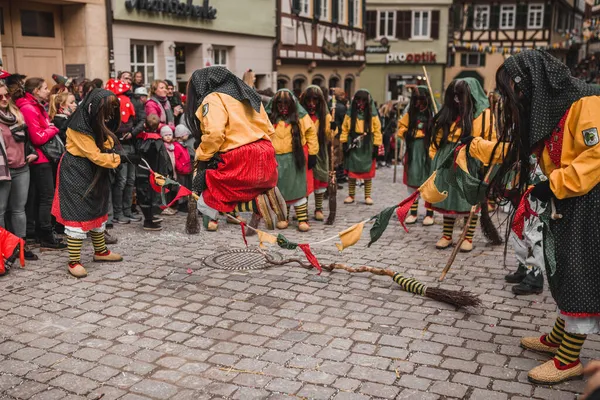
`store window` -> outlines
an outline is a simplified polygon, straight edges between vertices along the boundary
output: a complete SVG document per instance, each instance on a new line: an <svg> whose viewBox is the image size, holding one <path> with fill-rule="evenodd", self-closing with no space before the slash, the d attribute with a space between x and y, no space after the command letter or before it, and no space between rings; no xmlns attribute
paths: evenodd
<svg viewBox="0 0 600 400"><path fill-rule="evenodd" d="M155 62L155 45L137 44L130 44L130 54L131 70L136 72L138 71L142 73L144 78L144 83L146 84L155 80L156 79L155 74L156 69Z"/></svg>
<svg viewBox="0 0 600 400"><path fill-rule="evenodd" d="M502 5L500 12L500 29L515 29L516 11L516 5Z"/></svg>
<svg viewBox="0 0 600 400"><path fill-rule="evenodd" d="M529 4L528 13L528 26L527 24L528 29L539 29L543 27L544 4Z"/></svg>
<svg viewBox="0 0 600 400"><path fill-rule="evenodd" d="M223 48L213 47L213 64L214 66L218 66L227 67L227 52L228 52L226 48Z"/></svg>
<svg viewBox="0 0 600 400"><path fill-rule="evenodd" d="M320 3L320 19L328 21L329 19L329 0L322 0Z"/></svg>
<svg viewBox="0 0 600 400"><path fill-rule="evenodd" d="M430 39L430 11L413 11L413 19L412 27L413 25L412 39Z"/></svg>
<svg viewBox="0 0 600 400"><path fill-rule="evenodd" d="M474 11L473 28L477 30L484 30L489 29L490 7L489 5L476 5Z"/></svg>
<svg viewBox="0 0 600 400"><path fill-rule="evenodd" d="M21 32L22 36L33 37L55 37L54 22L54 13L46 11L24 10L20 10L21 18Z"/></svg>
<svg viewBox="0 0 600 400"><path fill-rule="evenodd" d="M378 25L377 30L379 39L384 37L391 38L396 38L395 26L396 28L396 11L378 11L378 17L377 21Z"/></svg>
<svg viewBox="0 0 600 400"><path fill-rule="evenodd" d="M186 74L186 63L185 46L176 46L175 48L176 66L176 74L181 75L182 75Z"/></svg>
<svg viewBox="0 0 600 400"><path fill-rule="evenodd" d="M475 67L481 67L485 66L485 54L481 53L462 53L461 56L461 66L474 68Z"/></svg>

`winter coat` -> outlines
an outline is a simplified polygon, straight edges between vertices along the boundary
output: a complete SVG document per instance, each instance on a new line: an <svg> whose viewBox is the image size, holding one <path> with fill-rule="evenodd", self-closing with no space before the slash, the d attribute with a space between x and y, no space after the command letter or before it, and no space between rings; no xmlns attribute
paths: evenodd
<svg viewBox="0 0 600 400"><path fill-rule="evenodd" d="M188 175L192 173L192 164L189 153L185 147L181 143L175 142L174 145L175 167L176 173L183 175Z"/></svg>
<svg viewBox="0 0 600 400"><path fill-rule="evenodd" d="M24 121L28 127L30 139L38 155L38 159L31 164L39 164L48 163L49 161L40 148L40 147L46 143L59 133L59 129L50 123L49 117L43 105L38 102L32 94L26 93L24 97L17 99L16 103L24 117Z"/></svg>

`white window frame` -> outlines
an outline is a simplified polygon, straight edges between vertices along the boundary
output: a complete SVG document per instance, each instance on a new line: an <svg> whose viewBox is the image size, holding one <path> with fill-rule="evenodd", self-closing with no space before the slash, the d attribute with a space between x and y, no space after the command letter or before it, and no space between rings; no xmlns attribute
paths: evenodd
<svg viewBox="0 0 600 400"><path fill-rule="evenodd" d="M322 20L329 21L330 18L329 13L329 1L331 0L322 0L320 4L320 18L318 19Z"/></svg>
<svg viewBox="0 0 600 400"><path fill-rule="evenodd" d="M431 22L432 14L431 10L413 10L412 13L411 36L411 39L421 40L426 39L431 39ZM416 13L419 13L420 17L419 30L419 34L415 35L415 27L417 27L416 18ZM423 22L423 18L425 12L428 16L427 21L427 30L426 34L423 34L424 27Z"/></svg>
<svg viewBox="0 0 600 400"><path fill-rule="evenodd" d="M482 67L481 62L481 53L467 53L466 63L465 67L471 68L475 68ZM469 57L472 56L477 56L477 63L472 63L474 64L469 63Z"/></svg>
<svg viewBox="0 0 600 400"><path fill-rule="evenodd" d="M346 7L345 6L346 0L340 0L338 4L338 19L340 24L345 24L346 22L346 16L345 11Z"/></svg>
<svg viewBox="0 0 600 400"><path fill-rule="evenodd" d="M475 5L473 17L473 29L478 30L485 30L489 29L490 23L490 5ZM485 16L483 20L478 22L476 19L478 12Z"/></svg>
<svg viewBox="0 0 600 400"><path fill-rule="evenodd" d="M310 11L311 13L311 5L312 1L310 0L299 0L300 7L300 11L299 16L309 17L311 16Z"/></svg>
<svg viewBox="0 0 600 400"><path fill-rule="evenodd" d="M133 52L134 56L134 60L130 60L130 70L136 72L139 66L143 68L144 84L150 83L151 81L157 79L156 51L156 47L154 44L148 43L130 42L130 52L132 46L134 47ZM144 56L145 58L143 62L139 62L137 59L137 47L140 46L144 48ZM148 68L149 66L153 67L153 78L152 80L148 79ZM150 48L153 56L153 62L148 62L149 47Z"/></svg>
<svg viewBox="0 0 600 400"><path fill-rule="evenodd" d="M543 28L544 22L544 14L545 8L544 10L545 5L542 3L532 3L534 4L529 4L528 8L527 23L527 29L539 29ZM535 23L537 18L539 18L539 23ZM535 22L532 24L532 16Z"/></svg>
<svg viewBox="0 0 600 400"><path fill-rule="evenodd" d="M510 29L514 29L516 25L516 7L515 3L510 5L501 5L500 12L499 30L500 29L506 30ZM512 15L512 24L509 24L503 25L503 16L507 14L507 22L509 21L509 17L508 17L511 13Z"/></svg>
<svg viewBox="0 0 600 400"><path fill-rule="evenodd" d="M213 66L221 66L227 68L228 66L229 55L228 52L228 48L225 47L213 46ZM217 52L220 56L219 57L219 61L221 61L221 55L224 54L225 56L225 63L220 63L222 62L216 63L217 57Z"/></svg>
<svg viewBox="0 0 600 400"><path fill-rule="evenodd" d="M354 0L353 3L354 10L353 17L354 20L352 21L354 27L359 27L360 25L361 8L361 0Z"/></svg>
<svg viewBox="0 0 600 400"><path fill-rule="evenodd" d="M396 38L396 22L397 14L395 10L377 10L377 22L376 26L377 32L376 38L379 39L385 37L391 40ZM384 29L385 35L381 35L381 18L382 12L386 14ZM390 19L389 18L390 12L392 16L391 22L392 24L392 36L388 35Z"/></svg>

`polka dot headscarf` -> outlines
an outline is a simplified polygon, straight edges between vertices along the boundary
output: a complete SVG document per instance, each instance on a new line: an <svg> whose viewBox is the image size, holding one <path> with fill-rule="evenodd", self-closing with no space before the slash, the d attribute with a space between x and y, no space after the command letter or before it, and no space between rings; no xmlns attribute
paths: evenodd
<svg viewBox="0 0 600 400"><path fill-rule="evenodd" d="M115 96L113 93L107 90L98 88L91 91L83 100L71 117L67 128L73 129L75 131L95 137L95 134L92 127L92 122L97 116L101 106L103 98L104 99L111 96ZM118 121L116 121L115 127L110 127L113 132L114 133L118 127Z"/></svg>
<svg viewBox="0 0 600 400"><path fill-rule="evenodd" d="M125 93L131 91L131 86L128 84L118 80L110 79L106 84L105 89L106 89L114 93L118 98L120 102L120 117L122 123L127 123L131 117L135 116L135 110L133 105L129 97Z"/></svg>

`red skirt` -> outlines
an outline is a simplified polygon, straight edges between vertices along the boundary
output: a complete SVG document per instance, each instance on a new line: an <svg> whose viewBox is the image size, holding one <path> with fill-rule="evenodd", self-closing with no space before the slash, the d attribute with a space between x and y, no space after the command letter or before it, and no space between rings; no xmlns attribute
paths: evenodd
<svg viewBox="0 0 600 400"><path fill-rule="evenodd" d="M255 142L221 154L221 161L216 169L206 171L206 188L202 193L202 197L208 206L220 212L232 212L238 203L250 201L277 185L278 177L277 165L274 148L271 142L266 140L260 140Z"/></svg>
<svg viewBox="0 0 600 400"><path fill-rule="evenodd" d="M371 168L371 170L367 172L363 173L357 173L349 171L347 171L348 177L352 179L372 179L375 177L376 169L376 160L373 160Z"/></svg>
<svg viewBox="0 0 600 400"><path fill-rule="evenodd" d="M306 165L307 171L306 175L307 185L307 193L306 195L307 197L314 192L315 186L315 182L313 173L312 169L308 170L308 165ZM308 146L306 145L303 147L305 156L306 164L308 164Z"/></svg>
<svg viewBox="0 0 600 400"><path fill-rule="evenodd" d="M314 179L314 189L317 189L328 188L328 182L323 182L316 179Z"/></svg>

